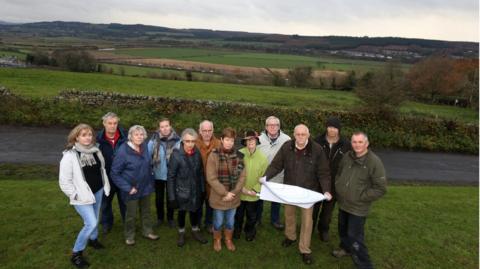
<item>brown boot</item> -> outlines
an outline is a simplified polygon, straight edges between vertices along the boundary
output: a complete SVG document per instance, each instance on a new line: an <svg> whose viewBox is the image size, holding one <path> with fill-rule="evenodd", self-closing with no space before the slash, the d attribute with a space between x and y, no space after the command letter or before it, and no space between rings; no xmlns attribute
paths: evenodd
<svg viewBox="0 0 480 269"><path fill-rule="evenodd" d="M222 235L221 231L217 231L213 230L213 236L214 240L213 241L213 247L216 252L218 252L220 251L222 247L221 243Z"/></svg>
<svg viewBox="0 0 480 269"><path fill-rule="evenodd" d="M229 230L225 229L224 231L225 239L225 244L228 250L231 251L235 251L236 248L234 244L233 243L232 238L233 234L233 230Z"/></svg>

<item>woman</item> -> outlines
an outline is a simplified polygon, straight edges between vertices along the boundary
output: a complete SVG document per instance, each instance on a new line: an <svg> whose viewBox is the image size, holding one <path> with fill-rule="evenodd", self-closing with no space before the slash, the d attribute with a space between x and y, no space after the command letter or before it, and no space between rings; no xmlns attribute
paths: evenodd
<svg viewBox="0 0 480 269"><path fill-rule="evenodd" d="M157 213L157 224L158 226L162 224L164 220L165 210L165 201L167 201L167 221L170 228L175 228L174 215L174 210L172 206L168 204L168 194L167 187L168 168L167 164L174 149L180 147L180 138L176 133L171 124L170 120L167 118L161 118L158 123L158 129L152 136L148 144L148 150L152 160L153 171L155 180L155 201Z"/></svg>
<svg viewBox="0 0 480 269"><path fill-rule="evenodd" d="M244 161L246 172L246 183L242 190L240 206L237 209L235 217L234 239L239 239L242 231L244 221L244 217L246 214L246 221L244 229L245 233L245 239L248 241L253 241L255 237L256 233L255 225L257 221L256 215L257 211L259 198L257 197L257 193L260 192L260 185L259 178L262 177L266 170L268 165L268 160L261 150L257 150L257 145L260 144L258 135L255 131L251 130L246 132L241 144L246 146L239 151L244 154Z"/></svg>
<svg viewBox="0 0 480 269"><path fill-rule="evenodd" d="M83 268L90 265L81 254L86 247L87 243L95 249L101 249L105 247L98 240L98 229L99 211L101 206L103 194L108 196L110 191L110 187L105 168L105 161L99 149L95 146L94 131L88 124L79 124L72 130L68 136L66 149L63 154L60 164L59 175L59 184L61 189L70 200L70 204L74 207L83 220L84 225L78 235L74 245L71 258L71 262L78 268Z"/></svg>
<svg viewBox="0 0 480 269"><path fill-rule="evenodd" d="M169 204L179 209L178 214L178 235L177 246L182 247L185 243L185 223L186 213L188 210L191 225L193 238L202 244L206 244L208 241L202 237L199 227L199 216L205 190L205 183L203 171L203 165L200 152L194 145L198 136L194 129L188 128L182 132L181 136L182 140L179 149L174 149L171 155L168 167L168 179L167 183L168 189Z"/></svg>
<svg viewBox="0 0 480 269"><path fill-rule="evenodd" d="M231 128L227 128L223 130L220 141L221 145L219 149L215 149L209 156L207 162L207 182L211 187L211 191L209 200L210 206L214 209L213 213L214 217L213 232L214 242L213 247L216 252L221 251L222 227L224 224L225 244L228 250L235 251L235 246L232 240L235 211L240 204L240 193L244 185L245 179L245 173L243 161L243 154L239 152L235 152L233 148L236 134L235 130Z"/></svg>
<svg viewBox="0 0 480 269"><path fill-rule="evenodd" d="M135 244L135 224L137 210L139 207L142 223L143 236L151 240L157 240L158 236L153 233L150 212L150 197L154 190L154 185L149 155L144 142L147 136L146 131L143 126L135 125L129 129L128 136L128 142L121 145L114 158L111 170L111 176L113 181L120 190L120 194L126 203L125 228L124 232L127 245L131 246Z"/></svg>

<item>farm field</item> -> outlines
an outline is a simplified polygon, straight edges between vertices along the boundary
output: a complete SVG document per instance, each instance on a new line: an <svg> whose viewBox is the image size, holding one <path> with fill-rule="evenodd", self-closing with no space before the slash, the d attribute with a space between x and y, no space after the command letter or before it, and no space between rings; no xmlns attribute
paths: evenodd
<svg viewBox="0 0 480 269"><path fill-rule="evenodd" d="M322 69L344 71L353 70L360 74L370 70L376 70L383 67L384 62L349 59L325 56L319 57L266 53L258 53L242 52L223 50L215 50L188 48L139 48L137 49L121 49L113 51L115 54L126 55L149 58L162 58L220 64L239 66L276 68L292 68L296 66L310 66L316 69ZM408 69L410 65L402 64L403 69Z"/></svg>
<svg viewBox="0 0 480 269"><path fill-rule="evenodd" d="M176 97L182 98L221 101L231 101L243 103L251 103L264 106L273 106L293 108L313 108L325 110L353 110L359 103L359 99L351 92L324 90L298 89L285 87L241 85L216 83L165 80L144 78L126 77L94 73L90 74L48 70L44 69L24 69L0 68L0 85L7 87L14 93L37 98L42 97L55 97L62 89L74 89L104 91L155 96ZM414 102L408 102L400 108L404 113L450 119L455 119L468 122L478 123L478 112L470 109L447 106L422 104Z"/></svg>

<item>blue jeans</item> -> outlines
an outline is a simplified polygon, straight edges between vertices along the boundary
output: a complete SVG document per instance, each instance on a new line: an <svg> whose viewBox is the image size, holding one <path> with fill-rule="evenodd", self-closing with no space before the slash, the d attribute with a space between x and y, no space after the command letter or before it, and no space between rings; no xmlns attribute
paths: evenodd
<svg viewBox="0 0 480 269"><path fill-rule="evenodd" d="M215 231L220 231L224 223L225 225L225 229L229 230L233 230L235 218L236 208L232 208L234 209L223 210L213 209L213 226Z"/></svg>
<svg viewBox="0 0 480 269"><path fill-rule="evenodd" d="M373 268L367 248L364 242L364 226L366 221L366 217L357 216L349 213L340 209L339 208L338 221L338 228L340 240L340 247L350 253L355 264L357 268L364 269L371 269Z"/></svg>
<svg viewBox="0 0 480 269"><path fill-rule="evenodd" d="M96 202L94 204L84 205L74 205L75 209L82 218L84 222L84 226L78 235L74 245L73 252L77 252L82 251L85 249L89 239L93 240L97 239L98 235L98 226L99 214L102 202L102 198L104 193L103 188L94 194Z"/></svg>

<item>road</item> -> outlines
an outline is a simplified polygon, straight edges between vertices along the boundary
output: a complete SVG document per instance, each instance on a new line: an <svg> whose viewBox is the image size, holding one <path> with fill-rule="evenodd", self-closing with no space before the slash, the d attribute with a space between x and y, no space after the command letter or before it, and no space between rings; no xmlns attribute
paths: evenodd
<svg viewBox="0 0 480 269"><path fill-rule="evenodd" d="M479 180L479 159L478 155L470 155L443 153L412 152L391 150L374 150L383 161L387 171L388 180L395 181L430 182L461 184L473 184L477 185ZM24 163L47 164L58 164L62 155L61 153L65 144L69 130L62 127L57 128L51 127L46 128L36 127L0 126L0 163Z"/></svg>

